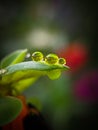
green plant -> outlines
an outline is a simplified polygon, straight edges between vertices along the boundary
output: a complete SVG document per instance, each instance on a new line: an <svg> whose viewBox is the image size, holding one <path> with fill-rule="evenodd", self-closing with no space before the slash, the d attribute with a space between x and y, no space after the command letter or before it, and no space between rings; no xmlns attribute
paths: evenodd
<svg viewBox="0 0 98 130"><path fill-rule="evenodd" d="M47 76L51 79L58 79L62 71L69 69L69 67L65 65L65 60L63 59L59 59L57 55L53 54L49 54L48 56L44 57L44 55L40 52L34 52L31 56L31 60L26 61L25 59L27 55L30 52L26 49L22 50L18 50L14 52L13 52L4 58L1 62L0 77L0 126L4 125L10 122L16 118L18 116L22 109L22 105L21 100L20 100L16 97L21 94L24 90L36 81L42 76L48 75Z"/></svg>

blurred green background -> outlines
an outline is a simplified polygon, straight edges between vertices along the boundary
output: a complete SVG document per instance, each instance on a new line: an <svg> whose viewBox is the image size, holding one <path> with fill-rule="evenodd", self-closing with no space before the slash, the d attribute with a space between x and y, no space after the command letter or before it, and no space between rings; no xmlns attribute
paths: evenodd
<svg viewBox="0 0 98 130"><path fill-rule="evenodd" d="M63 73L59 79L53 81L45 77L40 78L35 84L26 90L23 94L26 95L27 99L32 97L35 99L34 101L45 117L47 121L54 130L63 130L67 129L67 130L71 129L80 130L82 124L84 130L84 123L87 127L92 127L89 125L94 123L87 120L91 118L95 119L94 114L98 113L97 112L97 103L98 95L97 97L98 91L98 77L97 73L98 65L98 55L97 32L97 21L96 23L97 15L97 3L94 1L83 1L73 0L75 1L68 0L62 1L64 0L46 0L42 1L38 0L34 1L35 0L17 0L11 1L13 0L6 1L2 0L0 3L0 59L1 59L8 54L13 51L19 49L23 49L28 48L32 52L37 51L37 50L41 51L46 55L51 52L59 55L59 57L63 57L65 58L70 69L69 71ZM96 120L93 121L96 123Z"/></svg>

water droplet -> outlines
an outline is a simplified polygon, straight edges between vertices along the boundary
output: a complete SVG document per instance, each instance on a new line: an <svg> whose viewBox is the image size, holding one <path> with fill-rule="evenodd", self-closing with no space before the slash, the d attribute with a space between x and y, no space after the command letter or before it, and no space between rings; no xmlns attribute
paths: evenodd
<svg viewBox="0 0 98 130"><path fill-rule="evenodd" d="M58 60L59 64L63 64L61 65L66 64L66 60L63 58L59 58L59 62Z"/></svg>
<svg viewBox="0 0 98 130"><path fill-rule="evenodd" d="M48 54L45 59L45 61L49 64L56 64L58 61L58 56L55 54Z"/></svg>
<svg viewBox="0 0 98 130"><path fill-rule="evenodd" d="M43 55L41 52L34 52L32 55L32 60L37 61L42 61L44 56Z"/></svg>

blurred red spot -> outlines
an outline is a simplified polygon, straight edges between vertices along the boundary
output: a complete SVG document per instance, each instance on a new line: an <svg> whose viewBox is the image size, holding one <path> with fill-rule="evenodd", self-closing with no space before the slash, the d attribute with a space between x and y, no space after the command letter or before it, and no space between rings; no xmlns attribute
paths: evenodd
<svg viewBox="0 0 98 130"><path fill-rule="evenodd" d="M85 45L78 42L74 42L76 43L72 43L70 44L65 48L58 50L58 52L57 52L59 56L60 57L64 57L66 59L67 63L67 65L72 69L70 70L75 71L80 68L85 64L88 59L88 50L86 46Z"/></svg>

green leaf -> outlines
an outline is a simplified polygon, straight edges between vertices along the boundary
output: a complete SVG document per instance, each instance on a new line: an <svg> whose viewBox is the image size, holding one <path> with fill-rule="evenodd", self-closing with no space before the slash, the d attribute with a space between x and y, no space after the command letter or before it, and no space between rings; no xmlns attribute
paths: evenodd
<svg viewBox="0 0 98 130"><path fill-rule="evenodd" d="M34 78L29 78L21 80L20 80L17 82L13 83L12 87L16 90L17 90L16 92L14 91L13 90L14 95L18 95L17 94L17 91L19 92L21 92L27 88L32 84L39 78L36 77L32 77Z"/></svg>
<svg viewBox="0 0 98 130"><path fill-rule="evenodd" d="M0 83L1 89L5 91L4 89L10 89L10 88L14 90L16 90L20 92L27 88L28 87L36 81L40 76L44 76L46 75L51 79L56 79L60 76L61 72L61 71L69 69L69 67L64 65L54 64L56 65L51 65L44 62L28 61L26 62L24 62L9 66L5 68L5 73L1 75ZM5 87L2 87L3 86Z"/></svg>
<svg viewBox="0 0 98 130"><path fill-rule="evenodd" d="M23 61L24 60L27 53L27 49L23 49L25 50L18 50L13 52L7 56L3 59L2 58L1 64L1 68L4 68L10 65L12 65Z"/></svg>
<svg viewBox="0 0 98 130"><path fill-rule="evenodd" d="M0 97L0 126L2 126L10 122L16 118L20 113L22 109L22 104L20 100L14 97Z"/></svg>
<svg viewBox="0 0 98 130"><path fill-rule="evenodd" d="M42 72L46 71L49 71L57 69L63 70L67 70L70 68L68 66L56 64L55 65L51 65L44 62L29 61L25 62L24 62L10 66L9 65L6 69L6 71L5 75L6 75L19 71L31 70L40 71L44 71Z"/></svg>

